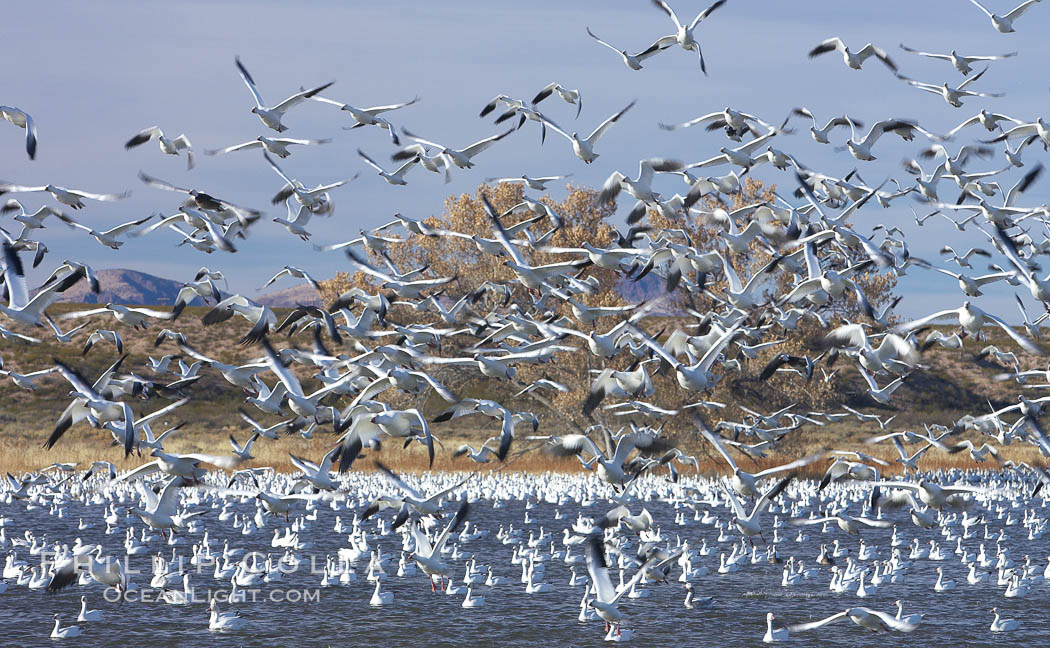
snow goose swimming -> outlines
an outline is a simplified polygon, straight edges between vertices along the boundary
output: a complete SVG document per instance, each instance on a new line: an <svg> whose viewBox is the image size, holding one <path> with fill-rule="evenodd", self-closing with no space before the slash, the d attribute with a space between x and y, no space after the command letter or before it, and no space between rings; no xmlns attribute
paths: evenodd
<svg viewBox="0 0 1050 648"><path fill-rule="evenodd" d="M18 127L26 130L26 150L30 159L35 159L38 140L37 139L37 131L35 123L32 117L24 111L14 106L0 106L0 117Z"/></svg>
<svg viewBox="0 0 1050 648"><path fill-rule="evenodd" d="M767 613L766 617L767 623L767 629L762 641L768 643L777 643L789 641L790 636L790 631L787 627L773 628L773 622L775 618L772 613Z"/></svg>
<svg viewBox="0 0 1050 648"><path fill-rule="evenodd" d="M51 639L60 639L77 637L81 635L82 631L80 627L75 625L68 626L64 628L60 628L60 619L58 614L54 614L55 625L50 635Z"/></svg>
<svg viewBox="0 0 1050 648"><path fill-rule="evenodd" d="M663 49L676 43L685 51L696 51L699 57L700 68L705 75L707 74L706 66L700 45L696 40L693 32L698 25L714 11L725 4L726 0L717 0L703 11L696 15L692 22L686 25L681 22L675 13L664 0L651 0L652 4L666 13L673 22L676 29L676 33L657 39L650 48Z"/></svg>
<svg viewBox="0 0 1050 648"><path fill-rule="evenodd" d="M884 50L870 43L867 44L857 52L852 52L848 46L838 37L832 37L820 43L808 53L810 59L835 50L841 51L845 64L849 67L857 70L861 69L863 62L873 55L893 71L897 72L897 67Z"/></svg>
<svg viewBox="0 0 1050 648"><path fill-rule="evenodd" d="M1003 15L992 13L977 0L970 0L972 3L988 16L994 28L1001 33L1010 33L1015 32L1013 22L1019 18L1030 8L1042 0L1027 0L1016 7L1007 13Z"/></svg>
<svg viewBox="0 0 1050 648"><path fill-rule="evenodd" d="M256 104L250 111L258 116L265 126L279 132L284 132L288 128L281 123L282 116L291 108L308 99L313 97L334 83L330 82L309 90L302 90L286 99L273 107L267 107L251 76L241 62L239 57L235 57L235 63L244 82L252 94Z"/></svg>
<svg viewBox="0 0 1050 648"><path fill-rule="evenodd" d="M973 56L960 55L954 50L947 54L941 54L924 52L910 48L900 43L900 48L904 51L925 57L948 61L964 76L969 75L972 70L971 64L980 61L991 61L1000 60L1016 56L1018 52L1012 52L1001 55Z"/></svg>
<svg viewBox="0 0 1050 648"><path fill-rule="evenodd" d="M103 616L102 610L88 610L87 608L85 596L81 596L81 609L77 619L78 622L92 622L101 621Z"/></svg>
<svg viewBox="0 0 1050 648"><path fill-rule="evenodd" d="M993 622L989 628L991 632L1010 632L1020 629L1021 623L1015 619L1001 619L1000 614L997 608L992 608L991 611L994 616Z"/></svg>
<svg viewBox="0 0 1050 648"><path fill-rule="evenodd" d="M170 155L177 155L184 149L187 153L187 170L192 169L194 165L194 156L191 142L185 134L181 134L174 138L168 138L158 126L152 126L141 131L125 143L125 149L130 149L141 145L153 139L157 139L161 152Z"/></svg>
<svg viewBox="0 0 1050 648"><path fill-rule="evenodd" d="M220 612L214 598L211 598L209 606L210 614L209 625L209 629L213 631L237 631L243 629L247 621L236 612Z"/></svg>
<svg viewBox="0 0 1050 648"><path fill-rule="evenodd" d="M381 606L393 604L395 596L394 592L385 592L381 591L382 578L375 578L375 588L369 602L370 606Z"/></svg>

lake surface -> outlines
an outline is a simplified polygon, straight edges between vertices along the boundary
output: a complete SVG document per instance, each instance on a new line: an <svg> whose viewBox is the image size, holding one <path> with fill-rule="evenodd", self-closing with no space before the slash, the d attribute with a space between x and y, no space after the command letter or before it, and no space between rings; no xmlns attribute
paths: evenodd
<svg viewBox="0 0 1050 648"><path fill-rule="evenodd" d="M495 537L500 524L523 529L525 539L543 529L552 533L556 550L563 550L562 532L576 521L578 513L598 518L615 505L606 500L578 503L587 492L611 494L607 487L585 488L584 478L559 476L504 480L474 479L468 487L473 501L469 519L489 535L455 544L509 582L499 587L475 586L473 594L486 597L483 608L462 609L463 594L434 593L422 573L400 579L395 573L403 542L400 532L368 538L369 545L392 555L383 589L396 595L392 606L370 607L373 585L366 580L368 556L354 565L357 582L320 588L324 558L348 547L347 534L332 530L338 515L346 526L384 486L374 478L362 478L350 488L358 495L336 505L321 501L312 512L301 504L291 520L315 511L317 518L299 537L315 545L295 552L305 561L281 583L258 585L254 601L220 604L222 611L237 609L248 622L241 632L221 633L208 631L208 591L224 596L230 584L212 579L212 565L189 569L198 600L186 606L144 601L107 602L102 585L73 586L54 594L11 584L0 597L1 646L51 645L52 614L61 612L63 626L75 623L82 593L90 609L104 610L103 621L79 624L85 633L59 645L228 646L422 645L431 646L605 646L602 621L578 622L583 586L569 587L570 569L561 558L548 560L545 580L555 588L550 593L526 594L520 565L510 564L514 548ZM971 587L966 581L967 570L954 552L956 541L945 542L941 531L962 532L960 524L924 530L912 525L906 509L886 509L885 518L895 521L904 542L937 540L947 554L947 561L916 560L903 584L884 583L870 599L830 592L828 566L800 586L781 587L782 565L747 561L736 574L718 575L719 552L729 552L739 535L718 543L719 529L695 519L693 510L671 500L687 485L712 483L684 478L676 487L664 479L648 478L633 489L632 514L646 507L665 541L687 540L694 551L704 540L713 552L694 561L693 567L706 566L711 572L692 581L697 595L716 597L710 609L685 609L680 567L673 567L669 583L643 585L649 598L621 599L619 606L638 646L760 646L767 612L774 612L780 625L820 619L854 605L896 613L893 600L902 599L905 613L924 612L927 616L916 633L874 635L846 621L792 637L795 644L830 646L942 646L1042 645L1050 627L1047 584L1036 583L1026 598L1005 598L993 571L988 582ZM25 502L0 503L0 515L10 519L4 529L9 540L28 530L51 541L101 543L105 553L124 558L124 530L131 523L139 536L143 524L119 507L119 534L105 534L105 506L70 500L65 518L51 515L45 507L27 511ZM1014 498L1006 491L972 505L968 515L984 514L990 536L1005 528L1004 546L1019 567L1028 554L1041 577L1050 549L1050 539L1030 539L1023 523L1026 509L1041 518L1047 515L1045 500ZM267 516L266 527L244 536L231 520L219 521L218 497L205 489L183 489L182 498L202 499L189 507L210 510L200 519L214 551L221 551L225 539L233 547L279 557L286 550L270 546L274 528L284 532L285 520ZM837 539L856 556L859 541L832 526L823 534L819 525L802 527L809 538L799 543L797 527L781 527L777 551L782 559L794 555L813 567L821 545ZM144 573L133 578L143 593L158 594L149 589L151 556L158 551L170 558L172 549L159 539L150 543L148 554L129 557L129 566ZM989 631L992 606L1024 624L1016 633L998 636ZM891 529L870 529L862 534L881 560L889 558ZM982 542L994 556L996 540L985 538L985 524L976 524L974 538L963 540L967 551L976 552ZM959 585L953 592L934 593L937 565ZM254 516L255 500L230 496L230 510ZM202 533L182 533L189 544L176 548L186 558ZM723 523L729 519L729 509L723 505L706 507ZM867 489L851 486L844 497L862 500ZM460 585L466 559L455 560L454 579ZM21 547L17 556L36 566L40 560ZM363 523L365 530L376 532L377 517ZM93 529L77 530L79 519L96 524ZM782 520L785 513L775 504L772 513ZM636 535L624 530L634 551ZM389 520L394 516L389 508L378 516ZM579 563L576 572L586 575L586 565ZM859 503L849 510L859 516Z"/></svg>

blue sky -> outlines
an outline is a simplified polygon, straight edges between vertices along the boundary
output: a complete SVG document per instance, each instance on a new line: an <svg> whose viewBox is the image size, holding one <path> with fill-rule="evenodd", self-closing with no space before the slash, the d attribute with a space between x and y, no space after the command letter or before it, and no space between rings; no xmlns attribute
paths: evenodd
<svg viewBox="0 0 1050 648"><path fill-rule="evenodd" d="M393 149L384 130L342 130L349 120L330 106L312 103L292 110L285 119L291 137L335 139L327 146L297 149L281 166L310 186L361 173L358 180L335 192L335 217L311 221L314 243L335 242L388 220L395 211L416 218L439 213L446 195L471 191L487 176L573 174L572 182L598 186L614 169L635 174L638 159L660 155L692 162L709 157L728 142L722 134L692 129L670 133L657 129L657 121L677 122L729 106L778 122L796 105L808 106L822 120L845 111L869 124L886 117L914 118L931 130L945 132L984 106L1029 121L1041 115L1049 97L1042 63L1050 58L1050 43L1044 39L1050 7L1037 6L1017 22L1017 34L999 35L980 11L964 0L933 0L919 3L757 2L731 0L698 29L711 76L700 74L695 56L674 47L649 60L642 71L629 71L614 53L587 38L585 27L618 46L637 51L672 30L670 20L647 2L373 3L366 6L340 2L289 3L233 1L145 3L98 1L22 3L5 11L5 48L18 58L6 71L3 103L20 106L36 117L40 134L38 159L26 161L21 131L0 123L0 179L26 184L54 184L96 192L133 191L132 197L118 203L91 203L75 217L99 230L155 212L172 213L179 197L140 184L138 170L265 210L268 217L285 215L268 201L281 183L255 151L199 158L196 169L186 172L184 159L161 155L154 142L126 153L122 143L142 128L157 124L171 136L185 131L199 152L244 141L269 132L249 110L253 103L232 62L240 54L268 102L276 103L301 87L336 81L325 95L360 107L422 98L418 103L389 117L425 137L459 147L500 131L476 114L497 92L528 99L550 80L583 91L584 111L574 124L575 109L553 98L543 110L568 129L587 131L635 98L638 105L599 142L600 160L589 166L576 159L566 141L551 132L542 148L533 122L477 158L473 171L457 170L448 186L436 175L412 170L406 187L391 187L354 154L358 146L386 165ZM130 241L117 252L55 224L45 230L50 268L62 258L79 258L98 268L127 267L186 281L201 264L225 271L233 289L250 296L282 265L292 263L325 278L346 267L341 254L319 254L275 224L264 221L235 255L198 253L167 231ZM906 76L933 83L963 79L949 64L907 55L897 43L929 51L998 54L1018 50L1019 57L994 63L975 89L1008 93L1004 99L968 99L958 110L899 81L873 59L860 72L846 68L837 53L808 61L806 51L835 34L857 49L871 40L888 50ZM907 180L899 162L918 148L894 138L878 142L875 162L862 163L811 141L802 120L796 133L773 143L814 169L841 176L856 166L870 185L892 176ZM913 254L935 260L940 245L984 244L980 238L932 220L916 229L909 208L926 209L905 198L889 209L867 206L852 221L863 232L879 221L903 227ZM960 305L963 298L953 279L913 270L903 282L901 312L912 315ZM1012 296L1001 288L978 303L1013 316ZM755 176L787 187L791 175L764 167ZM1046 179L1025 197L1024 204L1047 203ZM671 4L684 18L707 6L676 0ZM679 179L667 177L656 188L667 195L685 189ZM962 132L954 147L987 134L980 128ZM1002 157L972 164L981 170L1003 167ZM31 209L45 201L39 194L19 197ZM1029 169L1045 153L1033 147L1028 150ZM955 198L955 187L944 181L941 196ZM990 2L992 10L1013 8L1012 2Z"/></svg>

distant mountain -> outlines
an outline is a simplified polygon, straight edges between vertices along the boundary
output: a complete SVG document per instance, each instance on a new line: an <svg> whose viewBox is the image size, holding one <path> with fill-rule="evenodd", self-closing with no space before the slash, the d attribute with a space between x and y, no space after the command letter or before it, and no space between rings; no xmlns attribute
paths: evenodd
<svg viewBox="0 0 1050 648"><path fill-rule="evenodd" d="M59 301L82 303L117 303L137 305L172 305L179 291L182 287L182 283L129 269L106 269L97 271L101 290L98 294L92 293L88 282L83 280L63 293ZM197 300L192 305L199 305L201 301Z"/></svg>
<svg viewBox="0 0 1050 648"><path fill-rule="evenodd" d="M183 284L180 282L129 269L105 269L97 271L101 291L97 294L92 293L88 282L82 281L62 294L60 302L81 303L117 303L135 305L172 306ZM249 297L262 304L272 307L294 307L300 304L309 305L320 305L321 301L316 291L308 285L298 284L281 289ZM189 305L203 305L198 297ZM221 282L217 285L224 294L228 294Z"/></svg>
<svg viewBox="0 0 1050 648"><path fill-rule="evenodd" d="M266 293L252 298L261 304L273 307L293 308L299 305L321 306L321 300L316 290L308 284L298 284L281 289Z"/></svg>

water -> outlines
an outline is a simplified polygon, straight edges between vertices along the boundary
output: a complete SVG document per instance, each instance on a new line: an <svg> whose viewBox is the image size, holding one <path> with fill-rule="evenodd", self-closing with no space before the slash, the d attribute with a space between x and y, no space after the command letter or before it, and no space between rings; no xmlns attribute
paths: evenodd
<svg viewBox="0 0 1050 648"><path fill-rule="evenodd" d="M369 605L374 585L366 580L367 556L356 565L356 583L319 588L324 557L348 546L346 534L332 531L337 514L348 527L354 510L362 511L368 492L349 510L333 511L323 503L311 529L299 535L316 546L296 552L305 562L281 583L259 585L255 602L220 604L222 611L237 609L249 623L242 632L222 633L208 631L207 591L228 593L229 584L213 580L211 564L190 578L200 600L184 607L160 602L106 602L102 585L73 586L55 594L13 585L0 598L0 646L55 645L49 638L53 613L62 613L63 626L75 623L82 593L88 597L88 608L104 610L102 622L80 624L84 635L64 641L73 645L228 646L424 645L429 646L605 646L602 621L577 621L583 586L569 587L570 568L561 560L548 560L545 580L556 590L530 596L521 582L521 567L510 563L513 548L498 541L494 534L501 523L537 533L541 526L552 534L560 550L562 529L571 526L579 511L596 518L612 507L606 500L587 505L530 500L532 524L523 524L526 502L512 499L495 509L487 498L474 501L469 518L491 534L459 545L462 551L476 554L478 565L489 565L509 582L498 587L475 586L474 594L485 597L484 608L462 609L463 594L432 593L426 576L396 577L402 537L397 533L368 541L393 555L382 590L395 593L393 605L376 608ZM830 592L827 566L814 579L796 587L781 587L782 565L746 563L735 574L717 575L719 551L729 552L733 540L718 544L718 530L693 519L692 511L653 497L668 490L659 481L649 481L639 490L650 500L629 505L634 514L645 504L666 539L685 538L695 550L705 538L713 553L693 562L708 567L711 573L693 581L697 596L715 596L714 606L703 610L687 610L676 564L669 583L644 585L650 598L621 600L619 605L637 646L753 646L761 644L767 611L776 614L777 626L823 618L854 605L895 613L894 600L902 599L905 614L926 612L926 618L916 633L872 635L847 620L791 638L799 645L860 646L973 646L1040 644L1048 627L1047 584L1037 583L1026 598L1005 598L992 573L988 582L973 587L966 582L967 570L954 553L955 541L945 542L938 528L923 530L911 524L905 509L886 511L904 541L936 539L949 556L945 561L916 560L904 584L884 583L871 599ZM0 505L0 514L13 519L5 529L9 539L28 529L71 544L74 538L103 545L106 553L123 557L123 529L133 522L138 536L142 525L121 513L120 534L105 535L104 507L69 501L67 517L61 519L18 502ZM203 516L214 551L228 538L231 546L279 557L285 549L270 546L274 528L284 531L284 519L268 518L266 527L246 537L230 521L219 522L217 508ZM991 534L1005 527L1010 555L1020 567L1027 553L1041 574L1050 548L1046 539L1027 540L1027 529L1020 524L1025 507L1009 509L1019 524L1007 526L991 508L985 512ZM859 541L832 527L823 535L820 526L810 526L808 541L796 542L797 528L782 528L779 557L798 556L814 567L820 544L838 540L856 556ZM150 558L158 550L170 558L172 549L156 540L147 554L129 557L131 567L144 573L131 579L148 589ZM1021 630L1004 636L989 632L992 607L1023 623ZM888 559L891 529L864 530L866 543L878 546L877 558ZM934 593L937 565L958 585L953 592ZM977 537L963 542L974 553L982 541L994 556L995 540L984 540L984 526L976 525ZM178 551L187 557L200 534L186 534L189 543ZM254 503L236 500L235 511L254 513ZM454 579L459 585L464 573L464 560L455 562ZM1047 514L1042 499L1026 503L1041 516ZM97 524L93 529L77 531L79 517ZM23 548L18 555L34 566L39 560ZM686 525L674 523L677 510L686 510ZM711 508L722 521L728 519L727 508ZM318 574L310 571L309 557L316 555ZM289 602L285 599L303 596L317 600ZM970 514L985 510L979 502ZM1009 506L1007 498L992 503Z"/></svg>

